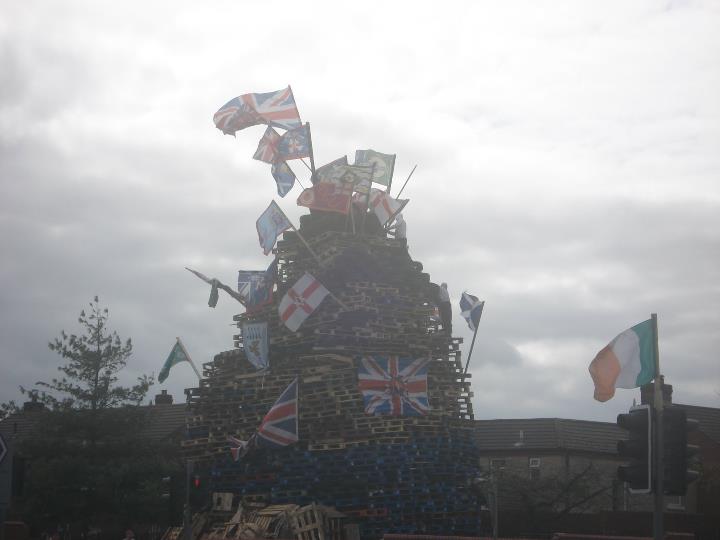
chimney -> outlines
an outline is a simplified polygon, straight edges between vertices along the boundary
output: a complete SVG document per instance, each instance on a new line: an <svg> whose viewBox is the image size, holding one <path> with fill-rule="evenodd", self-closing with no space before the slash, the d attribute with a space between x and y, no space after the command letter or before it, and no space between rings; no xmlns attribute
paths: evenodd
<svg viewBox="0 0 720 540"><path fill-rule="evenodd" d="M654 405L654 383L652 382L641 387L641 403L644 404ZM673 389L672 385L664 384L664 376L661 376L663 404L664 407L668 407L672 406L672 397Z"/></svg>
<svg viewBox="0 0 720 540"><path fill-rule="evenodd" d="M167 393L167 390L162 390L161 393L155 396L155 405L171 405L173 402L173 396Z"/></svg>
<svg viewBox="0 0 720 540"><path fill-rule="evenodd" d="M22 411L27 413L40 412L46 409L45 405L41 402L37 402L37 395L31 393L30 398L31 396L31 401L24 402L23 405Z"/></svg>

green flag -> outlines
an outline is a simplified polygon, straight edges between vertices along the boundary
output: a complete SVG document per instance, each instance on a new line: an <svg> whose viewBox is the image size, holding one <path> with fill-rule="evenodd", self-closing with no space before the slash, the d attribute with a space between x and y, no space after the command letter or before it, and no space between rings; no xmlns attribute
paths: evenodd
<svg viewBox="0 0 720 540"><path fill-rule="evenodd" d="M364 165L368 166L373 165L375 166L372 182L388 186L391 184L393 174L395 159L396 155L385 154L370 149L366 150L356 150L355 165Z"/></svg>
<svg viewBox="0 0 720 540"><path fill-rule="evenodd" d="M162 383L166 380L172 367L177 364L184 361L191 362L183 346L178 338L175 344L165 362L158 376L158 382Z"/></svg>

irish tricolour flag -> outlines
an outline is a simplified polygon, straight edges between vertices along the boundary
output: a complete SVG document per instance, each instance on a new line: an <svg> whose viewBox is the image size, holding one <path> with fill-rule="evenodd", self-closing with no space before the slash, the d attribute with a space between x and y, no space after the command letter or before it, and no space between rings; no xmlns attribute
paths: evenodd
<svg viewBox="0 0 720 540"><path fill-rule="evenodd" d="M653 380L655 376L656 341L653 330L652 318L636 325L620 334L598 353L589 366L589 370L595 386L594 399L603 402L608 400L614 396L616 387L629 389L639 387Z"/></svg>

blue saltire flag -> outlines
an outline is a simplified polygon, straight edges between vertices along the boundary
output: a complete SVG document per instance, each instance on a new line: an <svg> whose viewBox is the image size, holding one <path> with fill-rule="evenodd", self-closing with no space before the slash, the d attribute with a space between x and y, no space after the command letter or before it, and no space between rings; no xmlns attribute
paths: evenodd
<svg viewBox="0 0 720 540"><path fill-rule="evenodd" d="M239 271L238 276L238 292L245 301L246 311L250 313L272 302L274 285L277 271L277 260L274 260L265 271Z"/></svg>
<svg viewBox="0 0 720 540"><path fill-rule="evenodd" d="M466 320L471 331L475 331L478 327L484 306L485 301L481 301L475 296L471 295L466 292L463 292L461 297L460 304L461 314Z"/></svg>
<svg viewBox="0 0 720 540"><path fill-rule="evenodd" d="M276 401L263 419L254 437L257 446L274 447L283 447L299 441L298 420L298 379L295 378Z"/></svg>
<svg viewBox="0 0 720 540"><path fill-rule="evenodd" d="M271 167L271 173L276 182L278 194L283 198L294 186L296 176L285 161L275 161Z"/></svg>

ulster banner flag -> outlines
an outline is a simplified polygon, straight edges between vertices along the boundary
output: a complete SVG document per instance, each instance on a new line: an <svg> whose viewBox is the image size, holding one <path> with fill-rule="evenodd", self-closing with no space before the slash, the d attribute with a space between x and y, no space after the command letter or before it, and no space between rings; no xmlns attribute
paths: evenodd
<svg viewBox="0 0 720 540"><path fill-rule="evenodd" d="M290 288L281 301L278 308L280 317L284 324L293 332L297 331L304 321L320 304L329 292L319 281L310 274L306 272L302 278L291 288Z"/></svg>

